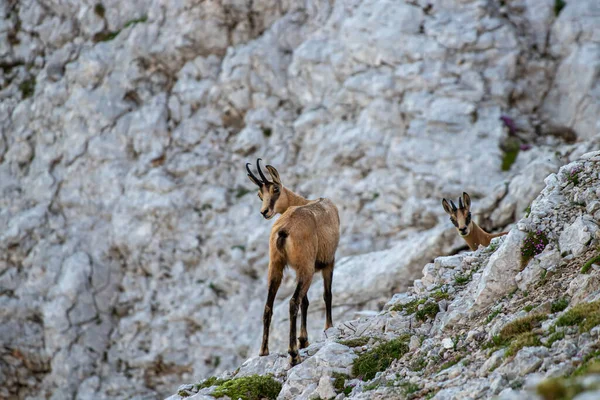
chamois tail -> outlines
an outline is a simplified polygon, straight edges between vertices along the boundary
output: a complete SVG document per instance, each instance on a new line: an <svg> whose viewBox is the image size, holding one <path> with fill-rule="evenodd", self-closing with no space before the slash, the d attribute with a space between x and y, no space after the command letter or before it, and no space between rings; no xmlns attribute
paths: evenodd
<svg viewBox="0 0 600 400"><path fill-rule="evenodd" d="M277 249L281 252L285 251L284 250L285 241L288 236L288 232L284 230L280 230L279 232L278 230L278 236L276 242Z"/></svg>

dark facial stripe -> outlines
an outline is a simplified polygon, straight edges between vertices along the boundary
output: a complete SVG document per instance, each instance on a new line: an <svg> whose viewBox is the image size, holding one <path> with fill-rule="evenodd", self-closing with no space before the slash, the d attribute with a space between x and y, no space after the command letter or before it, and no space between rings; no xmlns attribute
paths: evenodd
<svg viewBox="0 0 600 400"><path fill-rule="evenodd" d="M274 208L275 204L277 201L281 193L282 192L277 192L279 193L273 193L273 194L270 199L270 202L269 207L272 211Z"/></svg>
<svg viewBox="0 0 600 400"><path fill-rule="evenodd" d="M466 220L466 225L469 226L471 222L471 214L470 211L467 215Z"/></svg>

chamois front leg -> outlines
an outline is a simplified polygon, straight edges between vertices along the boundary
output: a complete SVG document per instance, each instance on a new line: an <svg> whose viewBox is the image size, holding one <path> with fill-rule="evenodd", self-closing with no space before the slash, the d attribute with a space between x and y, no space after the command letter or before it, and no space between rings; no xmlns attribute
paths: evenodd
<svg viewBox="0 0 600 400"><path fill-rule="evenodd" d="M312 280L312 276L307 277L299 277L296 289L289 303L290 323L290 328L289 347L288 352L291 358L290 362L292 366L296 365L302 361L298 353L297 332L297 317L301 300L306 295Z"/></svg>
<svg viewBox="0 0 600 400"><path fill-rule="evenodd" d="M301 332L299 338L298 337L299 343L299 348L302 349L308 347L309 343L308 341L307 324L307 315L309 304L308 296L306 295L302 298L301 311Z"/></svg>
<svg viewBox="0 0 600 400"><path fill-rule="evenodd" d="M323 295L326 307L326 319L325 330L333 327L332 316L332 282L334 266L334 262L330 262L322 271L323 280L324 286L324 295Z"/></svg>
<svg viewBox="0 0 600 400"><path fill-rule="evenodd" d="M275 297L281 283L282 277L282 269L284 268L278 269L279 265L275 265L272 260L269 266L268 289L268 295L266 304L264 309L263 320L263 335L261 349L259 355L261 356L265 356L269 355L269 350L268 346L270 325L273 312L273 306Z"/></svg>

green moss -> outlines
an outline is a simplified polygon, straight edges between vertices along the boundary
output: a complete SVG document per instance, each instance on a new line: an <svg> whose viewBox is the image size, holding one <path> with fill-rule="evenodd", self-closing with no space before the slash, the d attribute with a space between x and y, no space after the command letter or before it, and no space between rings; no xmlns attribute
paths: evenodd
<svg viewBox="0 0 600 400"><path fill-rule="evenodd" d="M565 333L563 332L555 332L549 337L547 343L547 347L551 347L552 346L554 342L564 339L565 335Z"/></svg>
<svg viewBox="0 0 600 400"><path fill-rule="evenodd" d="M418 306L425 303L427 299L417 299L412 301L405 304L400 304L396 305L391 308L390 307L390 311L396 311L398 312L405 311L408 315L413 314L417 311Z"/></svg>
<svg viewBox="0 0 600 400"><path fill-rule="evenodd" d="M600 254L598 254L590 259L585 263L581 269L581 273L583 274L587 274L591 268L593 264L600 264Z"/></svg>
<svg viewBox="0 0 600 400"><path fill-rule="evenodd" d="M512 341L505 354L506 357L510 357L518 353L518 351L524 347L536 346L540 346L541 344L540 338L535 334L531 332L527 332L519 335L515 337Z"/></svg>
<svg viewBox="0 0 600 400"><path fill-rule="evenodd" d="M576 393L569 393L569 392L564 384L564 379L548 379L539 383L536 388L537 394L541 396L545 400L558 400L572 397Z"/></svg>
<svg viewBox="0 0 600 400"><path fill-rule="evenodd" d="M212 394L212 396L218 398L227 396L233 399L251 400L272 399L276 399L282 387L280 383L271 377L267 376L252 375L252 376L237 378L224 382L217 387Z"/></svg>
<svg viewBox="0 0 600 400"><path fill-rule="evenodd" d="M531 205L530 205L524 210L525 214L525 218L529 217L529 216L531 212Z"/></svg>
<svg viewBox="0 0 600 400"><path fill-rule="evenodd" d="M340 344L353 348L354 347L360 347L365 345L369 342L370 338L365 336L363 337L362 337L339 341Z"/></svg>
<svg viewBox="0 0 600 400"><path fill-rule="evenodd" d="M521 248L522 266L526 265L529 261L532 258L536 255L541 253L549 243L546 233L540 230L535 231L537 232L529 232L523 242Z"/></svg>
<svg viewBox="0 0 600 400"><path fill-rule="evenodd" d="M217 386L222 384L228 381L228 379L220 379L213 376L207 379L202 382L195 385L196 389L199 390L209 387L213 386Z"/></svg>
<svg viewBox="0 0 600 400"><path fill-rule="evenodd" d="M439 307L437 303L433 302L429 302L424 305L422 309L418 310L415 315L416 315L416 319L420 321L424 321L429 317L433 320L439 311Z"/></svg>
<svg viewBox="0 0 600 400"><path fill-rule="evenodd" d="M184 390L181 390L177 392L178 396L185 398L185 397L189 397L191 394Z"/></svg>
<svg viewBox="0 0 600 400"><path fill-rule="evenodd" d="M19 91L20 89L22 95L22 99L26 99L34 95L35 91L36 82L36 78L32 76L28 79L27 79L20 83L19 87Z"/></svg>
<svg viewBox="0 0 600 400"><path fill-rule="evenodd" d="M409 335L403 335L403 336L381 344L373 349L362 354L354 360L352 371L353 375L365 380L370 380L374 378L375 374L388 368L392 361L401 357L408 351L408 343Z"/></svg>
<svg viewBox="0 0 600 400"><path fill-rule="evenodd" d="M596 326L600 324L600 300L589 303L581 303L571 309L558 318L557 322L557 326L568 326L579 325L580 329L580 332L587 332Z"/></svg>
<svg viewBox="0 0 600 400"><path fill-rule="evenodd" d="M565 298L563 298L553 302L551 306L551 313L554 313L562 311L568 307L569 301Z"/></svg>

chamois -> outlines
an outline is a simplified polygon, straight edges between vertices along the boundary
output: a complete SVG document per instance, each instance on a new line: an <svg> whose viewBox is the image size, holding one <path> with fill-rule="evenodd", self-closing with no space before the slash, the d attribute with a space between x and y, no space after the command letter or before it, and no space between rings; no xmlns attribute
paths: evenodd
<svg viewBox="0 0 600 400"><path fill-rule="evenodd" d="M466 242L471 250L473 251L477 249L479 245L488 246L493 238L505 235L509 232L504 232L493 234L487 233L474 222L472 221L470 209L471 203L470 196L465 192L463 192L462 198L459 198L459 207L457 208L453 201L448 202L445 198L442 201L442 205L446 213L450 215L450 219L456 228L460 235Z"/></svg>
<svg viewBox="0 0 600 400"><path fill-rule="evenodd" d="M298 339L301 349L308 346L307 317L309 302L307 294L315 272L321 271L324 283L324 297L326 308L326 318L325 329L332 327L332 295L331 290L336 249L339 241L339 215L336 206L328 199L308 200L286 188L282 184L279 174L273 166L265 165L273 180L269 181L262 172L259 158L256 163L261 180L252 173L247 162L246 167L250 180L259 187L258 197L262 200L261 213L265 219L270 219L278 213L282 214L272 227L269 243L268 294L263 316L263 335L260 356L269 355L268 340L274 300L282 279L284 268L288 265L296 271L296 288L289 303L290 326L289 347L288 352L291 358L291 365L297 365L301 360L298 351L296 331L298 309L301 304L301 331Z"/></svg>

